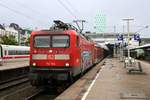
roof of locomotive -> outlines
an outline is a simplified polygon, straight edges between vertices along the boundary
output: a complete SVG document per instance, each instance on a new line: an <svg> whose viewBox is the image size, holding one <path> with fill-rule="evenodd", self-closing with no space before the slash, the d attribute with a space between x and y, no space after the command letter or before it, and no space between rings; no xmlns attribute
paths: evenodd
<svg viewBox="0 0 150 100"><path fill-rule="evenodd" d="M84 35L85 34L80 33L75 30L40 30L38 31L34 31L30 34L33 35L40 35L47 34L45 35L54 34L60 34L58 35L63 34L74 35L74 36L78 35L92 42L92 41L89 37Z"/></svg>
<svg viewBox="0 0 150 100"><path fill-rule="evenodd" d="M67 34L72 35L72 34L76 35L80 34L74 30L40 30L38 31L34 31L30 34L32 35L36 35L49 34Z"/></svg>

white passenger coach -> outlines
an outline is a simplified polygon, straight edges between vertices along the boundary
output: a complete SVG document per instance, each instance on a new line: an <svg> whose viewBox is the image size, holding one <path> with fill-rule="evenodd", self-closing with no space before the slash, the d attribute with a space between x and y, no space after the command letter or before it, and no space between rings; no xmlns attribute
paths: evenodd
<svg viewBox="0 0 150 100"><path fill-rule="evenodd" d="M26 46L22 46L8 45L0 45L0 63L3 64L1 63L13 62L27 60L29 60L29 52L30 48Z"/></svg>

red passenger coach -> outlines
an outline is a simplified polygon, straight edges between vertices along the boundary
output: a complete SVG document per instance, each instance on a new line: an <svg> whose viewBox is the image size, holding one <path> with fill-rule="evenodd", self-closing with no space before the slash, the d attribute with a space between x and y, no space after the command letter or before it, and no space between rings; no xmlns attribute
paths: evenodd
<svg viewBox="0 0 150 100"><path fill-rule="evenodd" d="M95 43L94 52L94 56L95 64L96 64L101 60L102 60L104 56L103 55L103 48L101 48L101 46Z"/></svg>
<svg viewBox="0 0 150 100"><path fill-rule="evenodd" d="M53 79L60 80L67 80L72 81L73 78L78 75L82 73L87 69L91 67L95 62L94 52L95 54L94 47L95 49L94 43L85 38L82 34L78 34L76 30L72 28L67 28L70 26L63 26L63 30L61 29L55 29L56 28L58 28L58 26L54 26L56 27L52 29L48 30L35 31L31 33L30 42L30 66L31 72L30 76L31 84L34 85L42 85L49 81ZM59 27L59 28L60 28L60 24Z"/></svg>

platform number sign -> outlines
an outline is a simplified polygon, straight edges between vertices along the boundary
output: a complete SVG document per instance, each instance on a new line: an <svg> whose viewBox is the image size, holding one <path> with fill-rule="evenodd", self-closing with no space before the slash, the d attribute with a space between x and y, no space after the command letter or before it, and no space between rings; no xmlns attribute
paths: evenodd
<svg viewBox="0 0 150 100"><path fill-rule="evenodd" d="M123 41L123 35L118 35L117 38L118 41Z"/></svg>
<svg viewBox="0 0 150 100"><path fill-rule="evenodd" d="M134 40L140 41L140 35L138 34L134 34Z"/></svg>

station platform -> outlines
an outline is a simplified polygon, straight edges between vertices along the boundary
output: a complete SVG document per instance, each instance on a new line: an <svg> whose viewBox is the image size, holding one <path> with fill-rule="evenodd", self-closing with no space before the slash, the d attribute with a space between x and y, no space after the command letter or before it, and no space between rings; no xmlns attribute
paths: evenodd
<svg viewBox="0 0 150 100"><path fill-rule="evenodd" d="M27 76L27 75L29 72L29 61L27 60L25 61L21 61L13 62L3 63L2 67L1 65L0 68L0 84L13 80L19 78L17 77Z"/></svg>
<svg viewBox="0 0 150 100"><path fill-rule="evenodd" d="M123 62L120 62L119 59L115 58L110 58L105 60L105 65L103 65L101 69L84 94L81 98L81 100L150 100L150 63L140 61L143 71L143 73L136 72L134 73L128 73L128 71L123 66Z"/></svg>
<svg viewBox="0 0 150 100"><path fill-rule="evenodd" d="M19 68L25 67L29 66L29 61L27 60L25 61L20 61L14 62L2 63L4 64L0 66L0 71L9 70Z"/></svg>

